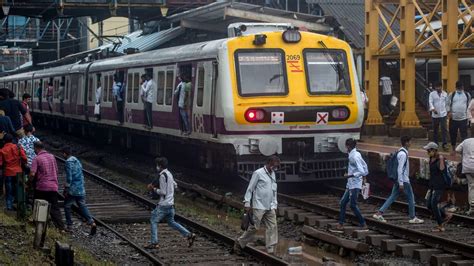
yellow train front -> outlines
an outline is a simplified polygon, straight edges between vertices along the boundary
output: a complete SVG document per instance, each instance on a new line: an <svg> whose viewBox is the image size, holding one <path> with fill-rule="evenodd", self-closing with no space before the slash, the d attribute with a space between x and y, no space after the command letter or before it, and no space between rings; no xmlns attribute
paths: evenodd
<svg viewBox="0 0 474 266"><path fill-rule="evenodd" d="M236 153L238 174L246 179L250 177L252 171L261 166L263 157L273 154L278 154L282 160L282 168L279 174L279 182L292 182L341 178L347 167L347 156L344 142L349 138L359 139L363 116L363 107L351 47L345 42L333 37L301 31L293 27L284 31L264 32L230 39L220 53L220 58L228 58L220 61L219 87L224 88L230 83L233 89L220 89L220 106L224 119L224 126L219 134L220 143L232 143Z"/></svg>

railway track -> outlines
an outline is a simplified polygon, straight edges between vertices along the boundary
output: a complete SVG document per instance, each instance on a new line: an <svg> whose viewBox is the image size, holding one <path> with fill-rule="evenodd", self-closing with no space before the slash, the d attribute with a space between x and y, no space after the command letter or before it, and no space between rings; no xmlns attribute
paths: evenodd
<svg viewBox="0 0 474 266"><path fill-rule="evenodd" d="M159 224L160 250L143 250L142 246L148 242L150 237L150 211L155 208L156 203L111 182L91 172L84 170L88 207L98 224L112 231L156 265L183 264L189 265L194 264L218 265L227 264L250 264L287 265L285 261L273 256L253 247L245 247L244 256L232 255L233 239L206 226L176 214L175 219L186 226L198 236L192 248L188 248L186 243L180 235L163 224ZM58 162L64 163L64 159L56 157ZM64 176L59 179L64 180Z"/></svg>

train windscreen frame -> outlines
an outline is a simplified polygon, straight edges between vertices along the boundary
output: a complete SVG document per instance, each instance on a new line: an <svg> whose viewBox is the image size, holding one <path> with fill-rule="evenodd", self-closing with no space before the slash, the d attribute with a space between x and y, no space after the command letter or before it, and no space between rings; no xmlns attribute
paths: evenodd
<svg viewBox="0 0 474 266"><path fill-rule="evenodd" d="M279 96L288 94L288 82L286 70L285 55L284 51L281 49L240 49L234 52L237 78L238 94L243 97L262 96Z"/></svg>
<svg viewBox="0 0 474 266"><path fill-rule="evenodd" d="M312 95L349 95L352 93L352 89L349 68L346 53L344 50L336 49L305 49L303 52L308 93Z"/></svg>

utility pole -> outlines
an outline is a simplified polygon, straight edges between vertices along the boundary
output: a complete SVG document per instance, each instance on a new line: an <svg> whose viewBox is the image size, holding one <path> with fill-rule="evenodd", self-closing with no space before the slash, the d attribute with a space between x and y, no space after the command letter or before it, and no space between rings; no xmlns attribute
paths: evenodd
<svg viewBox="0 0 474 266"><path fill-rule="evenodd" d="M58 19L57 23L53 23L54 26L54 24L56 25L57 35L57 58L59 61L60 57L60 26L61 28L60 24L60 20L62 19Z"/></svg>
<svg viewBox="0 0 474 266"><path fill-rule="evenodd" d="M98 39L98 46L102 46L103 44L103 38L102 40L103 32L103 21L100 21L98 25L98 34L99 38Z"/></svg>

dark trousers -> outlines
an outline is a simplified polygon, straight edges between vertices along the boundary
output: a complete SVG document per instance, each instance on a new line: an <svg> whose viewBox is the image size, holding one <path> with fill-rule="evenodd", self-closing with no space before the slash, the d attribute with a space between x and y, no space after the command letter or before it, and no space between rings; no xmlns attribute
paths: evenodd
<svg viewBox="0 0 474 266"><path fill-rule="evenodd" d="M389 114L392 110L393 109L391 103L391 101L392 95L382 95L382 112L385 114Z"/></svg>
<svg viewBox="0 0 474 266"><path fill-rule="evenodd" d="M443 190L432 190L428 199L426 203L427 204L427 208L432 211L434 217L438 225L442 225L444 217L445 217L445 208L439 208L438 204L439 204L441 198L444 192Z"/></svg>
<svg viewBox="0 0 474 266"><path fill-rule="evenodd" d="M55 227L61 230L65 229L64 228L64 224L62 220L61 214L58 202L58 193L55 191L45 191L35 190L35 199L42 199L47 201L50 205L50 212L51 218Z"/></svg>
<svg viewBox="0 0 474 266"><path fill-rule="evenodd" d="M453 150L456 148L457 136L459 130L461 137L461 141L465 140L467 137L468 119L456 121L458 120L456 120L450 119L450 123L449 128L451 143Z"/></svg>
<svg viewBox="0 0 474 266"><path fill-rule="evenodd" d="M360 189L357 188L349 190L347 188L346 190L340 201L340 207L339 224L343 225L345 221L346 207L349 202L350 202L350 207L354 214L357 218L359 221L360 226L364 226L365 225L365 221L357 205L357 201L359 193L360 193Z"/></svg>
<svg viewBox="0 0 474 266"><path fill-rule="evenodd" d="M124 121L124 101L118 101L116 102L117 108L117 120L121 123L125 122Z"/></svg>
<svg viewBox="0 0 474 266"><path fill-rule="evenodd" d="M60 100L60 110L61 114L65 114L64 104L64 100Z"/></svg>
<svg viewBox="0 0 474 266"><path fill-rule="evenodd" d="M433 137L434 142L438 144L438 143L439 137L438 139L439 128L441 127L442 140L442 144L444 145L447 144L447 127L446 122L447 117L445 116L446 117L436 118L432 118L434 134Z"/></svg>
<svg viewBox="0 0 474 266"><path fill-rule="evenodd" d="M146 102L144 102L144 109L145 125L151 128L153 127L152 112L152 103Z"/></svg>

